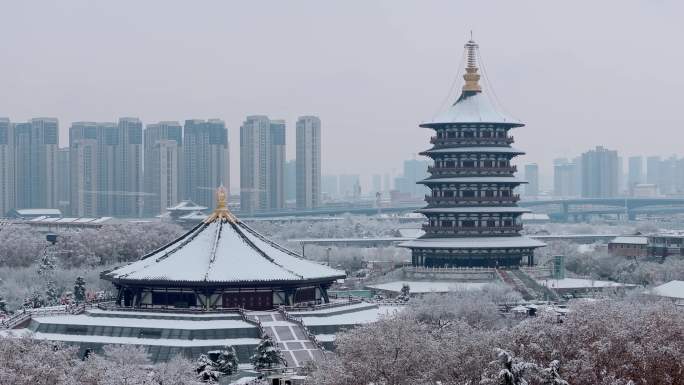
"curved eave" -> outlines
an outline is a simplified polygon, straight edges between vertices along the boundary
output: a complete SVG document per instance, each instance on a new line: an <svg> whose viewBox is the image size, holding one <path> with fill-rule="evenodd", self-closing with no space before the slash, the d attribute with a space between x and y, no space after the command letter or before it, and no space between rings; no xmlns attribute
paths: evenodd
<svg viewBox="0 0 684 385"><path fill-rule="evenodd" d="M471 154L475 153L490 154L504 154L516 156L526 154L524 152L514 148L506 146L494 147L496 146L484 147L478 147L474 146L472 147L456 147L438 148L434 148L421 152L420 155L427 156L437 154Z"/></svg>
<svg viewBox="0 0 684 385"><path fill-rule="evenodd" d="M464 91L455 103L450 106L447 110L437 116L431 121L420 124L421 127L437 128L444 125L481 124L504 125L512 127L519 127L524 125L522 122L503 113L498 109L490 98L484 92Z"/></svg>
<svg viewBox="0 0 684 385"><path fill-rule="evenodd" d="M430 178L422 180L417 182L419 184L424 184L426 185L431 184L454 183L452 184L461 183L466 183L470 184L477 183L486 183L509 184L516 184L516 185L529 183L523 180L507 177L452 177L450 178Z"/></svg>
<svg viewBox="0 0 684 385"><path fill-rule="evenodd" d="M491 121L468 121L470 122L462 121L441 122L435 121L427 121L419 124L419 127L425 128L436 129L434 130L446 128L445 126L459 125L482 124L489 124L501 126L506 126L509 128L513 128L522 127L526 125L521 122Z"/></svg>
<svg viewBox="0 0 684 385"><path fill-rule="evenodd" d="M483 207L466 207L458 208L460 207L430 208L424 208L416 210L415 212L425 214L433 214L446 213L450 214L467 213L472 213L474 214L481 213L485 214L490 213L501 213L522 214L532 212L528 209L519 207L490 207L487 206Z"/></svg>
<svg viewBox="0 0 684 385"><path fill-rule="evenodd" d="M104 272L100 277L115 284L128 286L168 287L166 288L177 287L189 288L196 287L214 287L218 286L233 287L263 287L286 286L299 286L311 284L331 283L339 279L345 279L347 275L342 275L292 280L256 280L234 281L194 281L166 280L162 278L148 279L130 279L107 276Z"/></svg>
<svg viewBox="0 0 684 385"><path fill-rule="evenodd" d="M547 246L544 242L522 236L517 236L513 237L479 237L457 238L429 238L425 239L421 238L405 242L399 244L400 247L430 249L495 249L530 248L537 248Z"/></svg>

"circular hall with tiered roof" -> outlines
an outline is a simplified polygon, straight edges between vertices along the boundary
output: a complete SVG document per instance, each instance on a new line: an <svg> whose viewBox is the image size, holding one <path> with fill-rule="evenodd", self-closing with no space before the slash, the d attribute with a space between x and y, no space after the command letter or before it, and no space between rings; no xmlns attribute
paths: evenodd
<svg viewBox="0 0 684 385"><path fill-rule="evenodd" d="M423 237L401 244L412 250L412 265L416 267L517 267L524 263L532 265L534 261L534 250L545 244L521 235L522 226L521 215L529 210L517 206L519 198L514 189L525 182L515 176L517 169L511 162L513 158L525 153L510 146L514 141L509 131L525 125L500 111L492 100L481 90L478 62L478 45L470 39L465 46L466 64L464 77L465 83L459 98L442 114L420 126L434 130L435 134L430 141L433 147L421 153L434 161L428 169L430 176L419 182L429 188L431 192L426 198L427 206L417 211L427 216Z"/></svg>
<svg viewBox="0 0 684 385"><path fill-rule="evenodd" d="M144 256L140 260L101 274L102 278L113 282L117 293L116 304L121 307L140 308L197 308L209 310L237 308L252 310L271 310L281 305L288 306L305 303L315 304L328 303L327 289L337 280L345 278L345 273L306 259L265 238L233 215L226 206L226 190L222 187L217 191L218 207L208 218L176 240Z"/></svg>

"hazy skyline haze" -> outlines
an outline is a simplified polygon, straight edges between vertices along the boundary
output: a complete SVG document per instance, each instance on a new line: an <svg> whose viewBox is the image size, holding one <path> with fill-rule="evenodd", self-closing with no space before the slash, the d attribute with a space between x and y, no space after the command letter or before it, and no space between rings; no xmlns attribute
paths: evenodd
<svg viewBox="0 0 684 385"><path fill-rule="evenodd" d="M683 5L675 1L616 1L592 2L495 1L477 2L453 1L238 2L122 1L78 1L5 2L0 6L4 19L0 26L0 89L0 114L15 122L41 116L59 118L61 146L67 146L69 125L76 120L113 121L124 116L137 116L146 124L167 120L218 118L225 120L230 133L232 188L239 187L239 126L246 116L260 114L287 121L287 159L295 155L295 122L299 115L318 115L322 121L323 173L372 175L401 169L402 161L429 147L431 131L417 126L432 117L443 101L459 68L463 46L471 29L480 47L489 79L506 111L527 124L514 130L515 146L527 152L517 163L539 163L542 177L550 175L552 158L575 156L599 144L619 151L621 156L684 154L678 140L684 127L681 115L684 57L681 48Z"/></svg>

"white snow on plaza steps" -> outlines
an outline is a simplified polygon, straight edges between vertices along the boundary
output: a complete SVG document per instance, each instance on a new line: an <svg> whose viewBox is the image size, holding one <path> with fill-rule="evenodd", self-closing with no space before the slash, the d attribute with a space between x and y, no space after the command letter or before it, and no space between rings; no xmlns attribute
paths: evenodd
<svg viewBox="0 0 684 385"><path fill-rule="evenodd" d="M90 326L110 326L140 328L163 329L174 329L193 330L216 329L255 328L252 324L239 320L184 320L168 319L108 317L92 317L85 314L79 315L64 315L44 317L35 317L32 319L39 323L60 324Z"/></svg>
<svg viewBox="0 0 684 385"><path fill-rule="evenodd" d="M345 273L302 258L298 255L268 240L240 221L215 220L207 223L202 223L175 241L145 256L140 260L103 274L103 278L115 281L160 281L183 282L265 282L278 281L285 282L327 279L333 280L345 277Z"/></svg>
<svg viewBox="0 0 684 385"><path fill-rule="evenodd" d="M392 282L367 286L372 289L374 289L399 293L405 283L410 287L410 293L419 293L421 294L433 292L438 293L443 293L458 290L464 290L479 289L488 284L488 282L465 282L443 281L396 281Z"/></svg>

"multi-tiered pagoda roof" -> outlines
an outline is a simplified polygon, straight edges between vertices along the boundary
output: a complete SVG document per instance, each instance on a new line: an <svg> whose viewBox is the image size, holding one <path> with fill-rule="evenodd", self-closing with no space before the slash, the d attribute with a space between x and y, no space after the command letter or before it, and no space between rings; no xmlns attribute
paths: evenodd
<svg viewBox="0 0 684 385"><path fill-rule="evenodd" d="M164 306L214 308L239 307L251 309L265 309L280 305L290 305L300 302L327 302L327 288L336 280L345 277L345 273L306 259L265 238L233 215L227 208L225 202L225 191L219 190L219 201L216 211L204 221L178 239L132 263L102 274L103 278L112 281L117 287L119 294L118 303L123 306L144 307Z"/></svg>
<svg viewBox="0 0 684 385"><path fill-rule="evenodd" d="M432 147L420 154L430 157L435 163L427 169L431 176L420 182L431 190L431 194L425 197L429 206L417 211L427 216L428 222L424 227L426 234L420 238L401 244L412 250L413 266L438 267L517 267L525 259L532 265L534 249L545 245L541 242L520 235L522 228L521 215L529 210L516 206L519 197L514 190L525 181L514 176L518 168L510 163L514 157L525 153L512 147L513 137L508 134L511 129L524 126L520 121L502 112L481 89L477 55L478 45L472 40L466 44L467 62L464 75L465 83L461 95L448 110L420 126L435 130L436 135L431 138Z"/></svg>

